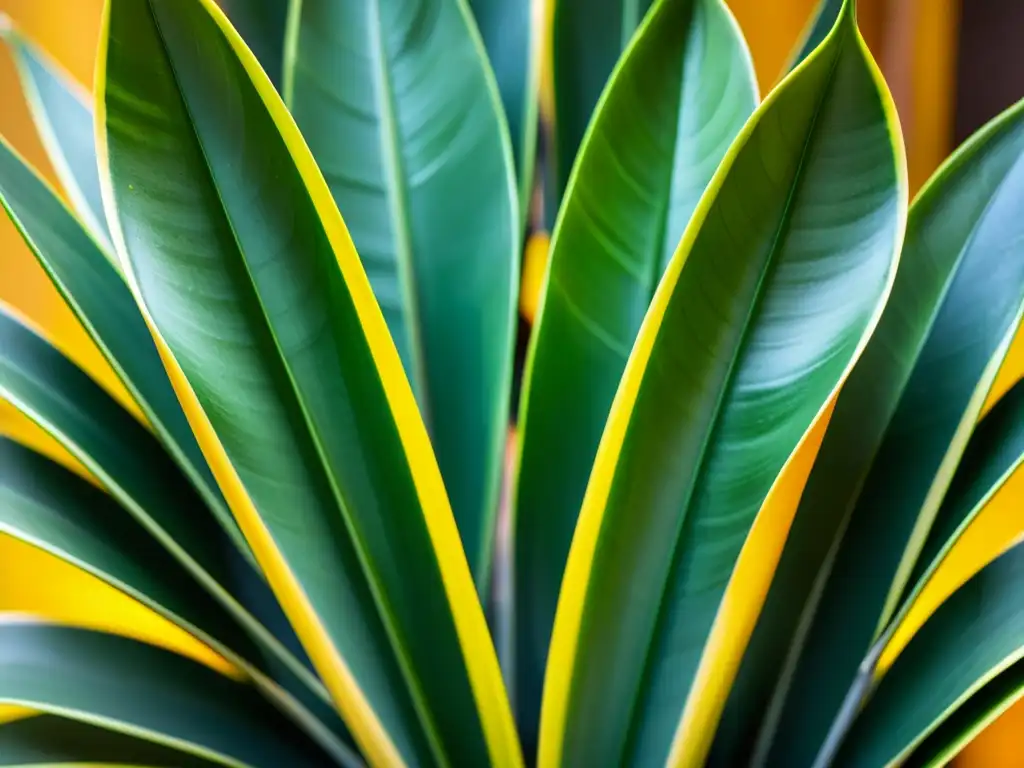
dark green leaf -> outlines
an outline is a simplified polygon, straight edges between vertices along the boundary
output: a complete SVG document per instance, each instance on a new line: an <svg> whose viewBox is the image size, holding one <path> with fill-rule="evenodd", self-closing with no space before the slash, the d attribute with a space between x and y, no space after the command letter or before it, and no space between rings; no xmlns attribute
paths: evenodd
<svg viewBox="0 0 1024 768"><path fill-rule="evenodd" d="M157 768L212 768L220 764L190 755L178 750L114 731L53 715L39 715L0 725L0 765L7 766L43 765L48 766L94 763L109 765L133 765Z"/></svg>
<svg viewBox="0 0 1024 768"><path fill-rule="evenodd" d="M787 69L791 70L800 64L825 38L837 20L845 0L819 0L818 6L806 29L801 37L788 65Z"/></svg>
<svg viewBox="0 0 1024 768"><path fill-rule="evenodd" d="M203 427L200 442L236 516L368 761L470 765L513 762L517 747L496 661L427 437L386 327L329 191L284 105L244 45L209 0L111 0L101 89L113 235L132 287L155 328L190 421Z"/></svg>
<svg viewBox="0 0 1024 768"><path fill-rule="evenodd" d="M839 766L884 766L905 758L912 748L980 690L984 685L1024 657L1024 544L1019 544L980 571L944 603L913 638L882 679L847 736L837 760ZM1019 690L1020 675L1001 681L1000 689L1008 698ZM993 689L984 697L990 702Z"/></svg>
<svg viewBox="0 0 1024 768"><path fill-rule="evenodd" d="M292 30L294 53L286 60L285 97L347 223L413 387L437 457L475 579L482 590L488 579L506 434L518 281L519 219L508 141L498 97L466 6L462 0L352 2L348 0L303 0Z"/></svg>
<svg viewBox="0 0 1024 768"><path fill-rule="evenodd" d="M554 200L558 202L563 194L593 112L616 64L654 0L557 0L554 13L552 62L554 83L555 139L553 150L554 170Z"/></svg>
<svg viewBox="0 0 1024 768"><path fill-rule="evenodd" d="M658 5L640 29L597 109L566 196L553 241L549 277L530 352L520 420L521 445L515 504L516 607L515 692L520 728L528 745L534 742L545 661L562 572L600 436L628 355L654 291L706 186L733 139L755 108L757 97L751 64L743 40L724 6L717 0L669 0Z"/></svg>
<svg viewBox="0 0 1024 768"><path fill-rule="evenodd" d="M892 102L847 10L824 46L767 98L740 134L706 192L655 296L624 374L598 453L570 553L549 656L540 747L542 765L662 764L669 754L691 693L697 703L704 691L691 687L745 538L781 470L846 375L878 319L893 278L905 220L906 182Z"/></svg>
<svg viewBox="0 0 1024 768"><path fill-rule="evenodd" d="M533 187L538 126L539 58L540 45L536 39L538 27L534 22L534 0L468 0L475 18L495 76L510 131L514 164L517 172L521 218L528 217Z"/></svg>
<svg viewBox="0 0 1024 768"><path fill-rule="evenodd" d="M9 21L0 12L0 36L8 43L19 72L26 97L36 126L60 182L77 213L94 238L106 245L110 242L102 205L93 137L93 116L89 94L51 59L9 25Z"/></svg>
<svg viewBox="0 0 1024 768"><path fill-rule="evenodd" d="M149 332L127 286L105 250L86 231L48 186L0 136L0 202L86 331L97 344L162 440L241 552L251 558L249 550L219 492L168 380Z"/></svg>
<svg viewBox="0 0 1024 768"><path fill-rule="evenodd" d="M1024 221L1015 211L1024 188L1024 108L1018 106L989 125L941 169L913 205L896 283L878 329L842 393L803 499L746 664L748 679L737 691L736 702L745 698L749 718L769 714L762 727L760 747L774 761L799 768L815 758L871 644L892 617L1020 317L1024 292Z"/></svg>
<svg viewBox="0 0 1024 768"><path fill-rule="evenodd" d="M0 700L136 736L235 768L239 765L269 768L331 765L330 758L260 696L256 689L225 677L196 662L158 648L122 637L78 628L41 623L8 621L0 624Z"/></svg>
<svg viewBox="0 0 1024 768"><path fill-rule="evenodd" d="M219 0L221 5L276 87L280 87L283 75L286 28L286 20L292 6L301 4L304 0Z"/></svg>

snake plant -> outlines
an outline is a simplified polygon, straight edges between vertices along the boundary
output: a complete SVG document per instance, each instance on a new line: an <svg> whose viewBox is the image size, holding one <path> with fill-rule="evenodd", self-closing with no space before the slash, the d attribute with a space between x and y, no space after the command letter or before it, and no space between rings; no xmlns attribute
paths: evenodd
<svg viewBox="0 0 1024 768"><path fill-rule="evenodd" d="M722 0L598 3L619 14L606 30L595 7L569 1L556 13L556 113L572 151L516 415L510 413L521 241L532 174L536 63L526 0L294 0L286 5L205 0L105 0L94 98L86 97L47 55L12 27L5 33L64 196L0 141L0 202L114 373L119 388L102 386L11 307L0 310L0 391L51 443L0 439L0 532L46 558L4 580L40 581L59 563L113 594L110 612L72 621L34 604L0 622L0 765L95 764L268 768L315 766L883 765L940 763L1024 693L1024 545L1007 545L1021 525L1024 391L1003 368L1024 307L1024 106L1003 113L952 155L911 205L896 108L857 28L853 2L826 4L830 26L762 101L742 35ZM247 9L288 19L281 41L246 43L232 25ZM1002 529L988 563L951 581L947 573L969 539ZM68 589L59 598L71 608L84 594Z"/></svg>

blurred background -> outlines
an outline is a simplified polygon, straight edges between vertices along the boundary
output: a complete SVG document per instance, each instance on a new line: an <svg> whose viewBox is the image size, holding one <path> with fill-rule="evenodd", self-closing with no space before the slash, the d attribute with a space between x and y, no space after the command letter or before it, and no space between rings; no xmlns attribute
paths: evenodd
<svg viewBox="0 0 1024 768"><path fill-rule="evenodd" d="M912 192L917 190L950 151L991 117L1024 96L1024 3L1019 0L858 0L861 29L894 94L905 136ZM0 215L0 300L14 307L43 329L58 346L117 395L127 396L65 306L7 218ZM61 63L85 88L91 88L102 0L0 0L0 10ZM751 46L763 94L775 83L816 4L816 0L728 0ZM13 64L5 49L0 52L0 132L53 182L57 182L30 119ZM1024 707L1016 706L959 759L964 766L1024 766L1024 751L1020 734L1024 727ZM41 433L0 404L0 432L11 434L51 453L59 452ZM16 608L24 596L5 595L8 585L0 582L0 610ZM528 270L543 271L542 255L526 261ZM545 19L547 9L537 8L537 18ZM0 570L10 572L10 560ZM524 315L532 314L527 300ZM45 583L33 587L45 591Z"/></svg>

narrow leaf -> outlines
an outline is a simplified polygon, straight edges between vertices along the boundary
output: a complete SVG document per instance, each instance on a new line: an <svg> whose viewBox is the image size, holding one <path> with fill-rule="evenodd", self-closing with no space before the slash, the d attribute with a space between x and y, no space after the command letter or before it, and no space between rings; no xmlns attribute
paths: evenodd
<svg viewBox="0 0 1024 768"><path fill-rule="evenodd" d="M541 47L537 38L541 28L535 21L536 7L552 0L468 0L473 13L495 75L510 134L519 193L520 216L524 220L528 217L534 179L538 125L538 108Z"/></svg>
<svg viewBox="0 0 1024 768"><path fill-rule="evenodd" d="M553 195L556 203L562 198L593 112L616 64L654 0L549 0L555 3L552 37L552 65L553 69L555 140L552 150L554 164Z"/></svg>
<svg viewBox="0 0 1024 768"><path fill-rule="evenodd" d="M0 141L0 203L71 309L133 397L150 424L241 552L251 560L251 554L220 494L181 409L133 297L107 251L94 240L47 185L1 136Z"/></svg>
<svg viewBox="0 0 1024 768"><path fill-rule="evenodd" d="M38 715L0 726L0 766L54 765L95 763L107 765L133 765L157 768L212 768L220 763L189 755L177 749L157 744L136 737L54 715Z"/></svg>
<svg viewBox="0 0 1024 768"><path fill-rule="evenodd" d="M24 705L36 710L102 726L110 730L132 734L234 768L240 765L264 768L323 766L331 759L259 695L257 689L222 676L204 666L167 651L115 635L43 623L10 621L0 624L0 701Z"/></svg>
<svg viewBox="0 0 1024 768"><path fill-rule="evenodd" d="M745 698L747 717L762 718L759 748L770 760L796 766L811 764L822 745L873 641L891 621L1019 320L1024 300L1024 222L1015 212L1024 184L1024 109L1017 107L992 123L966 145L941 169L913 204L895 287L878 329L840 398L817 465L813 472L748 659L749 688L738 689L737 702Z"/></svg>
<svg viewBox="0 0 1024 768"><path fill-rule="evenodd" d="M464 0L433 0L354 2L347 0L303 0L292 15L293 54L286 59L285 97L347 223L426 421L466 552L480 591L488 581L508 412L519 271L519 219L508 138L495 85Z"/></svg>
<svg viewBox="0 0 1024 768"><path fill-rule="evenodd" d="M600 435L628 356L656 287L707 184L729 146L757 104L757 94L750 59L738 29L720 0L668 0L659 4L640 29L597 108L556 225L546 286L529 356L520 419L520 452L514 511L516 648L513 662L518 721L528 743L535 743L543 673L562 573Z"/></svg>
<svg viewBox="0 0 1024 768"><path fill-rule="evenodd" d="M792 70L811 54L815 48L823 42L829 32L835 24L844 5L844 0L819 0L817 7L791 56L787 66L787 72Z"/></svg>
<svg viewBox="0 0 1024 768"><path fill-rule="evenodd" d="M281 87L284 70L284 59L286 43L286 21L291 7L303 0L220 0L220 4L275 86Z"/></svg>
<svg viewBox="0 0 1024 768"><path fill-rule="evenodd" d="M903 235L906 198L905 170L893 104L848 12L823 46L764 101L736 140L708 188L659 287L626 368L598 453L570 553L555 622L542 709L540 765L597 763L660 764L667 758L710 632L744 541L781 470L829 405L876 324L890 288Z"/></svg>
<svg viewBox="0 0 1024 768"><path fill-rule="evenodd" d="M1024 616L1020 596L1024 587L1024 545L1019 544L974 576L949 599L920 630L884 677L855 722L838 756L838 765L861 766L883 766L897 763L907 756L911 749L990 681L1024 657ZM1014 696L1019 686L1012 686L1006 696Z"/></svg>
<svg viewBox="0 0 1024 768"><path fill-rule="evenodd" d="M15 61L32 117L59 180L76 212L92 236L101 243L109 244L109 237L102 206L93 138L93 119L90 94L52 59L17 30L7 18L0 12L0 36L7 44Z"/></svg>
<svg viewBox="0 0 1024 768"><path fill-rule="evenodd" d="M326 183L276 91L226 18L210 0L110 0L101 50L101 177L117 250L193 429L240 526L368 762L390 765L428 763L516 765L521 759L496 659L424 426L382 316Z"/></svg>

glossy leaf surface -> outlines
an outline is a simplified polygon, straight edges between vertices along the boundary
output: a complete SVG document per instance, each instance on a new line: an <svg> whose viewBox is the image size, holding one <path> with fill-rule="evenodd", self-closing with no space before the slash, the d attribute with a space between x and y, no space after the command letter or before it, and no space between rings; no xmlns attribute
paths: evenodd
<svg viewBox="0 0 1024 768"><path fill-rule="evenodd" d="M102 205L93 135L93 116L89 94L50 58L13 28L4 29L5 18L0 18L0 35L8 44L17 67L34 122L59 180L74 208L94 238L103 243L110 243Z"/></svg>
<svg viewBox="0 0 1024 768"><path fill-rule="evenodd" d="M552 60L554 87L554 104L555 140L553 149L554 171L554 201L559 201L566 188L573 165L594 110L615 66L653 2L649 0L557 0L554 12L552 40Z"/></svg>
<svg viewBox="0 0 1024 768"><path fill-rule="evenodd" d="M114 635L42 623L22 622L0 624L0 700L130 733L158 743L173 744L190 754L233 766L322 766L330 759L259 695L256 689L224 677L203 666L165 650Z"/></svg>
<svg viewBox="0 0 1024 768"><path fill-rule="evenodd" d="M902 758L925 736L987 682L1024 656L1024 616L1020 596L1024 586L1024 545L1018 545L976 575L947 601L920 630L884 677L858 717L839 754L838 765L876 766L889 764Z"/></svg>
<svg viewBox="0 0 1024 768"><path fill-rule="evenodd" d="M531 348L521 409L521 443L515 502L515 688L520 726L528 743L534 741L543 673L562 573L600 435L631 348L656 287L707 184L729 146L757 104L756 88L745 44L720 0L670 0L659 5L642 27L597 110L555 230L547 285Z"/></svg>
<svg viewBox="0 0 1024 768"><path fill-rule="evenodd" d="M348 0L303 0L293 18L294 53L287 61L284 95L346 221L396 344L428 428L474 576L481 588L487 583L507 420L518 282L519 216L507 135L494 82L463 0L356 2Z"/></svg>
<svg viewBox="0 0 1024 768"><path fill-rule="evenodd" d="M102 352L173 456L241 551L248 556L248 549L216 486L164 371L156 349L129 290L107 251L93 239L47 185L0 136L0 202L49 276L87 332Z"/></svg>
<svg viewBox="0 0 1024 768"><path fill-rule="evenodd" d="M528 216L534 178L535 156L538 130L539 62L540 45L536 38L541 29L534 19L536 0L468 0L495 75L509 129L519 192L520 214L524 219Z"/></svg>
<svg viewBox="0 0 1024 768"><path fill-rule="evenodd" d="M286 22L290 7L303 0L220 0L221 6L256 57L272 82L277 87L281 86L284 68L284 55L286 43Z"/></svg>
<svg viewBox="0 0 1024 768"><path fill-rule="evenodd" d="M105 192L116 223L114 239L185 410L242 530L367 760L387 764L440 762L514 764L519 760L511 718L492 647L426 434L380 310L329 191L283 103L252 56L218 9L207 0L111 0L101 101L110 186Z"/></svg>
<svg viewBox="0 0 1024 768"><path fill-rule="evenodd" d="M940 170L912 207L899 273L880 325L839 399L830 429L807 489L749 657L748 675L760 676L759 693L738 690L755 718L768 711L759 746L773 759L798 766L813 762L872 643L893 615L1016 326L1024 299L1023 222L1014 210L1024 185L1024 110L1017 108L993 122Z"/></svg>
<svg viewBox="0 0 1024 768"><path fill-rule="evenodd" d="M826 44L766 100L745 127L711 183L656 294L629 361L600 445L570 554L556 618L542 710L540 765L587 765L605 761L652 766L665 762L722 598L747 533L784 465L834 394L877 321L891 284L905 222L906 182L893 105L847 10Z"/></svg>

